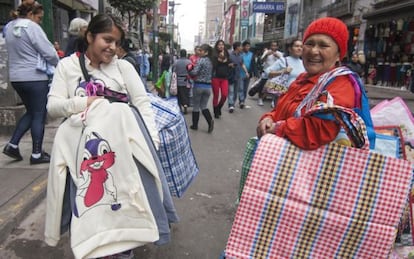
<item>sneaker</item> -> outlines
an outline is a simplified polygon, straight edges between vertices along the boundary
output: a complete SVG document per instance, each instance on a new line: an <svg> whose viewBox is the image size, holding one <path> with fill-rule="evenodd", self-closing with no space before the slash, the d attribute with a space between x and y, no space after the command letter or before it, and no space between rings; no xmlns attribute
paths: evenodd
<svg viewBox="0 0 414 259"><path fill-rule="evenodd" d="M48 153L44 152L42 152L41 156L38 158L34 158L32 155L30 158L30 163L31 165L35 164L48 163L50 162L50 155Z"/></svg>
<svg viewBox="0 0 414 259"><path fill-rule="evenodd" d="M248 95L252 97L258 92L258 91L257 87L253 87L248 91Z"/></svg>
<svg viewBox="0 0 414 259"><path fill-rule="evenodd" d="M240 104L240 109L244 109L245 107L245 105L242 101Z"/></svg>
<svg viewBox="0 0 414 259"><path fill-rule="evenodd" d="M7 144L6 145L3 150L3 153L8 156L16 160L16 161L20 161L24 159L23 158L20 153L18 146L17 148L13 148L11 145Z"/></svg>
<svg viewBox="0 0 414 259"><path fill-rule="evenodd" d="M264 105L263 100L262 98L259 98L257 102L259 106L263 106Z"/></svg>
<svg viewBox="0 0 414 259"><path fill-rule="evenodd" d="M229 113L233 113L234 111L234 107L232 106L230 107L229 108Z"/></svg>

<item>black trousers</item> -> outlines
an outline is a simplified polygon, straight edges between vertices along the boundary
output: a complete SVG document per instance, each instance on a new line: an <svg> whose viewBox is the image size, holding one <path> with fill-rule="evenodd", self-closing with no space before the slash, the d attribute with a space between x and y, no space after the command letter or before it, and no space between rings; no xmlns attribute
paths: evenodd
<svg viewBox="0 0 414 259"><path fill-rule="evenodd" d="M187 105L188 107L189 105L189 94L190 88L189 88L185 85L186 86L181 86L179 85L177 89L178 91L177 96L178 100L178 104L181 106Z"/></svg>

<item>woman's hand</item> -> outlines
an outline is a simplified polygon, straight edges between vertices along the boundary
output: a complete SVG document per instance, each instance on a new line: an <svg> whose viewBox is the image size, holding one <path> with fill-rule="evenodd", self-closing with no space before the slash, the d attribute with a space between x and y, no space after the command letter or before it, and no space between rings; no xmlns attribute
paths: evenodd
<svg viewBox="0 0 414 259"><path fill-rule="evenodd" d="M268 133L274 133L275 131L275 125L276 125L273 120L269 117L266 117L260 121L257 127L257 136L260 138L264 135Z"/></svg>
<svg viewBox="0 0 414 259"><path fill-rule="evenodd" d="M89 107L94 101L98 99L102 99L104 97L100 96L89 96L87 100L87 107Z"/></svg>

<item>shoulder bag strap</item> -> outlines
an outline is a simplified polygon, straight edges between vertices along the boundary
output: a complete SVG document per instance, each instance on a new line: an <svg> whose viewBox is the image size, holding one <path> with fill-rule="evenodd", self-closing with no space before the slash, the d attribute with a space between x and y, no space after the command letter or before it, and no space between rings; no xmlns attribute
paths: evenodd
<svg viewBox="0 0 414 259"><path fill-rule="evenodd" d="M86 68L85 61L85 55L84 53L80 53L79 59L80 65L82 72L83 75L85 80L88 82L89 82L91 78Z"/></svg>

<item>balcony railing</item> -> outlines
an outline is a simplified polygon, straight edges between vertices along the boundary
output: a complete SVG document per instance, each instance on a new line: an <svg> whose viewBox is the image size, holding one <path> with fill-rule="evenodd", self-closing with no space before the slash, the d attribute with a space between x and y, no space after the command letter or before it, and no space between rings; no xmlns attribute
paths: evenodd
<svg viewBox="0 0 414 259"><path fill-rule="evenodd" d="M278 40L283 39L284 35L284 27L280 27L278 28L274 28L270 30L266 30L264 31L263 40L264 41Z"/></svg>
<svg viewBox="0 0 414 259"><path fill-rule="evenodd" d="M353 0L343 0L337 3L333 3L327 6L327 12L328 16L337 17L352 16L353 14L354 9Z"/></svg>

